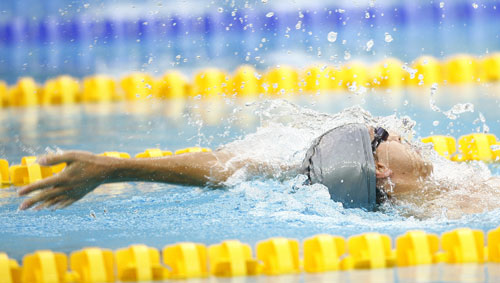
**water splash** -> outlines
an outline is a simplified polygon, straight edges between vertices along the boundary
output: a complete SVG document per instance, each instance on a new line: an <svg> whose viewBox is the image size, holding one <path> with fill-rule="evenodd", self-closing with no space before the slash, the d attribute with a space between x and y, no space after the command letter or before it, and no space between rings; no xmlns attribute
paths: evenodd
<svg viewBox="0 0 500 283"><path fill-rule="evenodd" d="M382 117L375 117L359 106L348 108L336 114L328 114L301 107L285 100L273 100L248 104L260 118L261 122L256 132L245 136L222 147L223 149L239 153L232 161L237 162L248 160L260 164L258 169L247 167L242 169L229 179L227 184L239 191L248 189L245 195L256 193L255 197L262 197L262 201L253 213L260 215L271 207L278 208L280 203L297 208L293 213L286 212L289 218L318 217L303 214L307 209L307 205L298 201L296 196L309 195L315 204L321 203L328 207L328 215L347 213L342 209L334 208L339 205L331 202L326 187L321 185L305 186L300 180L299 169L307 150L315 138L332 128L349 123L363 123L369 126L382 126L393 134L399 135L410 142L410 146L422 155L425 161L433 165L434 171L430 178L424 181L424 186L410 195L404 195L381 208L382 212L408 217L449 219L461 217L465 214L494 210L500 201L500 184L496 188L494 183L486 186L481 185L491 179L491 173L487 166L482 163L469 164L452 162L438 155L431 146L413 138L415 135L414 128L416 124L410 117L393 115ZM264 173L276 181L283 180L284 184L278 186L280 191L265 192L248 183ZM456 114L469 108L457 107L449 111ZM319 217L317 221L330 221ZM284 217L280 211L275 211L275 213Z"/></svg>
<svg viewBox="0 0 500 283"><path fill-rule="evenodd" d="M474 112L474 105L471 103L459 103L455 104L452 108L446 111L441 110L441 108L437 106L436 102L434 98L435 95L437 91L438 87L437 83L434 83L431 87L429 103L431 110L442 113L444 115L449 119L452 120L456 120L460 115L461 114L469 112L472 113Z"/></svg>
<svg viewBox="0 0 500 283"><path fill-rule="evenodd" d="M246 105L259 116L260 124L256 132L247 135L222 147L221 149L239 153L232 162L239 162L247 160L252 160L257 163L262 164L264 169L274 177L279 178L289 177L297 174L298 169L302 162L306 152L315 138L332 128L349 123L361 123L371 126L382 126L393 132L409 138L413 135L414 121L407 117L398 118L394 116L382 117L373 117L370 113L358 106L346 109L338 114L327 114L300 107L286 100L270 100ZM232 184L245 180L253 175L247 171L237 173L231 180Z"/></svg>

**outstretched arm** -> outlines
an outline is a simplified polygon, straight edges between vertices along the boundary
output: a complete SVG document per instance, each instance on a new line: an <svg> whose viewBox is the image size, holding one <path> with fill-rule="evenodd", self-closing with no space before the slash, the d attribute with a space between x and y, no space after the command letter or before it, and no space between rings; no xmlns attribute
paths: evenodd
<svg viewBox="0 0 500 283"><path fill-rule="evenodd" d="M80 199L100 185L106 183L130 181L146 181L198 186L208 185L221 186L233 173L245 164L238 162L228 162L233 156L230 152L224 151L189 153L159 158L135 159L123 159L96 155L86 152L73 151L64 153L44 156L38 160L41 165L49 166L65 162L68 166L58 174L21 188L18 192L21 196L36 191L40 191L38 194L26 200L20 205L19 209L27 209L37 204L37 209L49 207L61 208L69 205Z"/></svg>

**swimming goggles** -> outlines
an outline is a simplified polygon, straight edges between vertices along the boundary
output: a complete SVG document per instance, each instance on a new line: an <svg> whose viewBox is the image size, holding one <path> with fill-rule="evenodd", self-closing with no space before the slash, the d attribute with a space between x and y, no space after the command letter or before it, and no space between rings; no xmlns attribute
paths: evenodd
<svg viewBox="0 0 500 283"><path fill-rule="evenodd" d="M371 145L373 153L375 153L376 150L382 141L387 141L389 134L386 130L381 127L377 127L374 131L374 138L371 143Z"/></svg>

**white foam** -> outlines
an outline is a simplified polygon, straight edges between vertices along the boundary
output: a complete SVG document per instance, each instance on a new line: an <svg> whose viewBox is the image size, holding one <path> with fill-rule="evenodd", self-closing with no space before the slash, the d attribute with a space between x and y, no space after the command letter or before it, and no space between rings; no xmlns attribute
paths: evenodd
<svg viewBox="0 0 500 283"><path fill-rule="evenodd" d="M430 145L421 143L418 139L414 139L415 133L413 129L416 123L408 117L400 117L393 115L382 117L375 117L359 106L348 108L336 114L327 114L300 107L286 100L272 100L249 104L262 121L256 132L247 135L222 147L222 148L238 154L233 161L252 160L257 163L263 164L261 174L265 171L277 179L286 180L285 187L276 184L281 190L269 192L264 192L246 181L256 177L250 170L241 170L231 178L228 184L241 190L247 190L244 197L259 198L259 204L253 211L256 215L269 214L274 204L280 203L288 209L287 215L295 215L295 219L325 217L331 220L331 214L338 218L344 211L331 201L326 188L320 185L308 186L300 185L301 181L295 178L306 152L313 140L331 128L348 123L363 123L370 126L382 126L391 132L399 135L410 141L412 147L420 151L426 161L433 163L434 171L424 187L394 201L392 206L383 208L382 211L408 216L414 216L418 218L459 218L465 214L489 211L495 209L500 201L499 186L484 183L491 178L491 173L485 164L478 162L472 164L451 162L435 153ZM277 217L285 217L281 209L271 214ZM314 216L302 213L314 206ZM269 185L261 186L269 190Z"/></svg>

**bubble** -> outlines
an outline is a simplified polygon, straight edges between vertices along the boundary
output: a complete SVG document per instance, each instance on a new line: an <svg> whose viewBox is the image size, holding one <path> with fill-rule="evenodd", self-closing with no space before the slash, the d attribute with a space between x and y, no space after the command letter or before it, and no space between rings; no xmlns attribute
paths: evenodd
<svg viewBox="0 0 500 283"><path fill-rule="evenodd" d="M393 37L388 33L386 31L385 35L385 39L384 37L385 42L389 43L393 41Z"/></svg>
<svg viewBox="0 0 500 283"><path fill-rule="evenodd" d="M221 13L225 10L221 7L220 7L216 10L220 13Z"/></svg>
<svg viewBox="0 0 500 283"><path fill-rule="evenodd" d="M260 1L264 4L267 4L268 2L268 0L262 0Z"/></svg>
<svg viewBox="0 0 500 283"><path fill-rule="evenodd" d="M444 2L440 2L439 5L440 8L444 8L445 4Z"/></svg>
<svg viewBox="0 0 500 283"><path fill-rule="evenodd" d="M439 125L439 121L435 120L435 122L434 120L432 124L434 125L432 126L438 126Z"/></svg>
<svg viewBox="0 0 500 283"><path fill-rule="evenodd" d="M267 16L269 18L274 16L274 12L269 12L266 14L266 18Z"/></svg>
<svg viewBox="0 0 500 283"><path fill-rule="evenodd" d="M369 12L365 12L365 18L368 19L370 18L370 13Z"/></svg>
<svg viewBox="0 0 500 283"><path fill-rule="evenodd" d="M472 7L475 9L479 8L478 7L478 4L476 3L472 3Z"/></svg>
<svg viewBox="0 0 500 283"><path fill-rule="evenodd" d="M85 8L89 8L90 4L88 3L84 3L86 4L83 4L84 9Z"/></svg>
<svg viewBox="0 0 500 283"><path fill-rule="evenodd" d="M302 22L300 21L298 21L295 27L297 30L301 28Z"/></svg>
<svg viewBox="0 0 500 283"><path fill-rule="evenodd" d="M338 39L337 38L338 33L333 31L332 31L328 33L327 38L328 41L333 43L334 42Z"/></svg>

